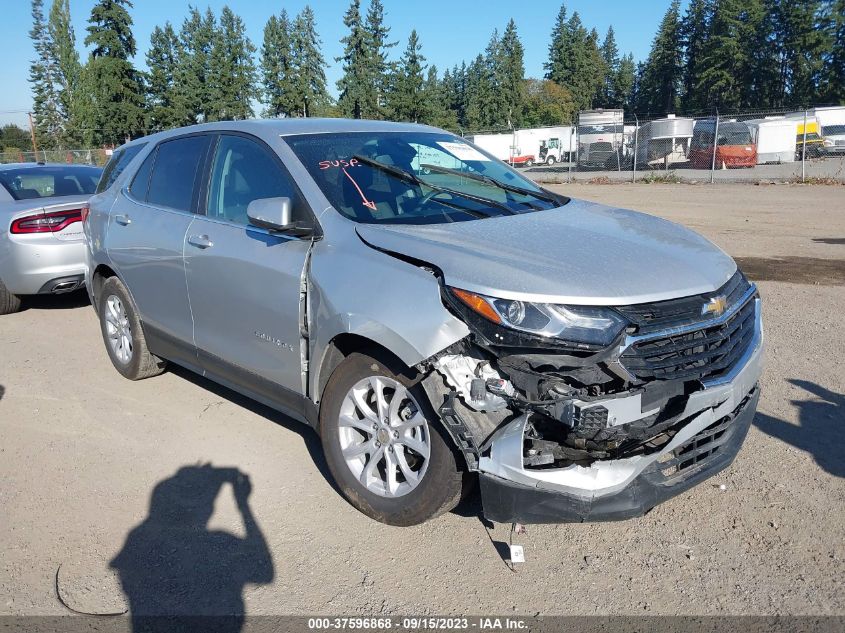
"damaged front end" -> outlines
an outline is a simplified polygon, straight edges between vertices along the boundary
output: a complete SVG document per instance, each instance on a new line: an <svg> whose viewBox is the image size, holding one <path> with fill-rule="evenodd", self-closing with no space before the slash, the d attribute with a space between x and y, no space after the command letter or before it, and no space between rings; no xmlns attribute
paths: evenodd
<svg viewBox="0 0 845 633"><path fill-rule="evenodd" d="M621 519L641 515L662 501L685 490L731 464L746 434L758 402L762 355L761 303L756 288L739 271L716 292L654 303L608 308L540 305L486 297L444 287L444 303L468 325L472 334L426 361L423 384L467 461L469 469L479 471L485 515L494 521L533 523Z"/></svg>

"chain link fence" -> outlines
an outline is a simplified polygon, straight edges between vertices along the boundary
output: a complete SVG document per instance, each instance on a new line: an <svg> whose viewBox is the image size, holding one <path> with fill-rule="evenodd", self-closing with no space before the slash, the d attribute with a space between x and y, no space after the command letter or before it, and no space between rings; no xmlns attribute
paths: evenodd
<svg viewBox="0 0 845 633"><path fill-rule="evenodd" d="M819 107L796 111L761 111L724 114L714 112L698 116L668 116L649 118L627 115L621 110L595 110L578 112L574 121L562 126L466 133L466 137L503 160L524 169L526 175L539 182L620 182L784 182L845 183L845 107Z"/></svg>
<svg viewBox="0 0 845 633"><path fill-rule="evenodd" d="M0 154L0 164L41 162L48 163L81 164L103 166L110 158L111 150L99 149L37 150L37 152L27 151L11 148L5 148Z"/></svg>

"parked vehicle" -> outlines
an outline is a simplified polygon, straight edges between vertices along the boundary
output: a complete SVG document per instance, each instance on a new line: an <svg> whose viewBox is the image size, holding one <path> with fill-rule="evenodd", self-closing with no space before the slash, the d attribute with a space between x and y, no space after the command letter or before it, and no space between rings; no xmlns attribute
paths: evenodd
<svg viewBox="0 0 845 633"><path fill-rule="evenodd" d="M812 108L805 111L798 111L785 116L800 122L806 117L808 121L816 121L819 127L818 132L822 139L822 146L820 150L821 155L845 154L845 106L826 106ZM810 146L808 142L808 151Z"/></svg>
<svg viewBox="0 0 845 633"><path fill-rule="evenodd" d="M131 380L155 376L173 361L313 426L319 432L330 471L349 502L375 520L396 525L417 524L452 508L473 478L480 479L484 514L493 521L552 522L621 519L640 515L730 465L742 444L757 406L762 355L761 306L757 290L723 251L692 231L656 217L567 198L543 189L485 151L445 131L420 125L334 119L286 119L207 124L160 133L124 145L113 160L136 154L112 185L91 199L91 212L84 224L88 248L87 286L99 318L106 348L116 370Z"/></svg>
<svg viewBox="0 0 845 633"><path fill-rule="evenodd" d="M578 162L579 166L607 169L616 169L624 162L625 132L623 123L624 113L621 109L600 109L589 111L580 111L578 117Z"/></svg>
<svg viewBox="0 0 845 633"><path fill-rule="evenodd" d="M637 165L655 168L660 167L665 169L674 164L687 162L690 145L693 134L694 120L687 118L677 117L670 115L665 118L647 122L636 131L636 137Z"/></svg>
<svg viewBox="0 0 845 633"><path fill-rule="evenodd" d="M58 294L73 291L82 285L85 262L81 222L86 200L94 192L102 170L95 167L59 164L22 163L0 165L0 316L20 310L22 296L40 294Z"/></svg>
<svg viewBox="0 0 845 633"><path fill-rule="evenodd" d="M822 126L822 132L823 136L821 153L832 155L845 153L845 124L832 124Z"/></svg>
<svg viewBox="0 0 845 633"><path fill-rule="evenodd" d="M820 127L815 119L808 119L805 127L803 120L798 122L796 128L796 150L795 155L797 161L803 158L817 158L821 156L825 153L824 139L819 134ZM803 149L806 142L806 151Z"/></svg>
<svg viewBox="0 0 845 633"><path fill-rule="evenodd" d="M505 134L477 134L468 139L492 154L499 159L512 165L531 167L536 163L550 165L567 160L575 149L574 139L576 135L572 126L559 126L540 128L524 128Z"/></svg>
<svg viewBox="0 0 845 633"><path fill-rule="evenodd" d="M752 138L749 127L745 123L731 120L717 122L713 119L696 121L689 155L691 167L701 169L710 169L713 164L714 138L718 133L718 140L715 151L715 168L723 168L754 167L757 163L757 150Z"/></svg>
<svg viewBox="0 0 845 633"><path fill-rule="evenodd" d="M796 147L795 122L781 117L774 117L744 121L748 125L757 151L757 164L778 163L790 163L795 161Z"/></svg>

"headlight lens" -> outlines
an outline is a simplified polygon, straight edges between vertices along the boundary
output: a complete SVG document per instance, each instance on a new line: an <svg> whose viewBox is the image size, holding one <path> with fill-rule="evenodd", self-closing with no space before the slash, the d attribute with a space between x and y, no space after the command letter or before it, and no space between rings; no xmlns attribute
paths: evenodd
<svg viewBox="0 0 845 633"><path fill-rule="evenodd" d="M604 346L609 345L625 327L627 323L621 315L608 308L585 306L575 306L528 302L490 297L451 287L451 292L466 306L486 320L506 328L539 336L577 343Z"/></svg>

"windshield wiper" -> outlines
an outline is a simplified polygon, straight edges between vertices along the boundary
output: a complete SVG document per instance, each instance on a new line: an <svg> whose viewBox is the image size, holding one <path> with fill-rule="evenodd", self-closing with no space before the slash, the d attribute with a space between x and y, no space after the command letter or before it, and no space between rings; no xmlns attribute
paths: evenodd
<svg viewBox="0 0 845 633"><path fill-rule="evenodd" d="M562 202L561 198L553 194L535 191L514 185L503 183L489 176L479 173L465 172L453 169L430 164L421 164L420 167L434 172L464 177L473 180L490 184L504 190L528 196L531 196L555 204L559 204Z"/></svg>
<svg viewBox="0 0 845 633"><path fill-rule="evenodd" d="M432 184L419 178L415 174L397 167L390 165L357 154L351 157L362 163L391 175L403 181L427 187L435 191L446 193L457 196L497 208L506 213L512 215L516 214L517 212L498 201L453 189ZM483 217L491 217L487 215Z"/></svg>

